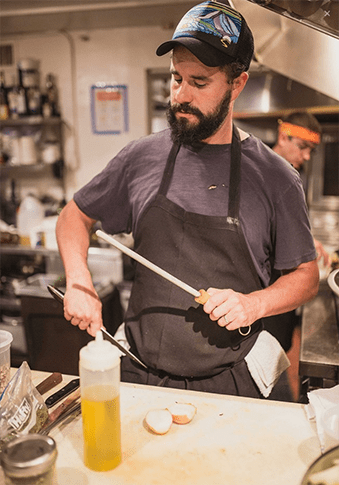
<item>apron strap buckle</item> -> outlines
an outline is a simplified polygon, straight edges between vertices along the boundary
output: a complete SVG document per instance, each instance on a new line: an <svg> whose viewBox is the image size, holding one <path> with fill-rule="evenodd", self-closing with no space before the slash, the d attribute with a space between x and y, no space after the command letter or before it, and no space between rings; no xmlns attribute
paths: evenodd
<svg viewBox="0 0 339 485"><path fill-rule="evenodd" d="M238 332L239 330L240 335L245 336L249 335L249 334L251 331L251 325L247 327L242 327L238 328ZM242 329L244 328L247 328L247 331L245 332L244 333Z"/></svg>

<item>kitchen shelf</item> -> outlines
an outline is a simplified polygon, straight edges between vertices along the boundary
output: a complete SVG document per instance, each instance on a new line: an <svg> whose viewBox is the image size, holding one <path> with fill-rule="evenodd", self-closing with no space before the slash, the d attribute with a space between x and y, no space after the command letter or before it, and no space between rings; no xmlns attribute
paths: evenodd
<svg viewBox="0 0 339 485"><path fill-rule="evenodd" d="M19 297L14 297L16 298L1 295L0 308L2 310L12 311L16 311L20 312L21 308L21 301Z"/></svg>
<svg viewBox="0 0 339 485"><path fill-rule="evenodd" d="M11 118L0 121L0 131L5 134L7 131L8 137L12 131L17 132L17 138L13 137L19 142L21 137L29 130L39 134L39 139L35 141L36 160L34 164L24 163L23 153L19 154L15 164L10 164L10 153L6 153L9 158L9 162L0 164L0 179L5 183L10 179L20 178L22 183L23 179L51 178L59 180L59 184L63 187L64 170L62 126L64 122L61 117L57 116L46 118L40 115L36 116L27 116L15 119ZM55 157L56 161L51 160L51 163L44 163L43 158L43 150L50 137L58 145L60 153ZM19 151L23 149L21 145L17 150Z"/></svg>
<svg viewBox="0 0 339 485"><path fill-rule="evenodd" d="M16 165L18 166L10 165L0 165L0 177L14 177L16 178L25 177L50 176L55 175L55 169L54 164L48 164L38 163L40 164L26 165ZM60 163L59 161L55 163Z"/></svg>
<svg viewBox="0 0 339 485"><path fill-rule="evenodd" d="M54 126L58 125L62 123L62 119L59 117L54 117L46 118L42 116L25 116L17 119L9 118L5 120L0 120L0 128L14 126L20 127L31 126L38 126L42 125L47 126Z"/></svg>

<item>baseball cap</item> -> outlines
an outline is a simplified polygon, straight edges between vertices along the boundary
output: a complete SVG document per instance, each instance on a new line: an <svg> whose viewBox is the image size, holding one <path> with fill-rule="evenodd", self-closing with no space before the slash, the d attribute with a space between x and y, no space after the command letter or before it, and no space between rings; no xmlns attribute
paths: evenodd
<svg viewBox="0 0 339 485"><path fill-rule="evenodd" d="M172 39L161 44L157 49L156 54L161 56L167 53L179 44L184 46L204 64L210 67L215 67L235 61L241 62L248 71L253 55L254 49L253 35L244 18L239 12L228 6L222 3L214 1L205 1L189 10L180 21L173 35Z"/></svg>

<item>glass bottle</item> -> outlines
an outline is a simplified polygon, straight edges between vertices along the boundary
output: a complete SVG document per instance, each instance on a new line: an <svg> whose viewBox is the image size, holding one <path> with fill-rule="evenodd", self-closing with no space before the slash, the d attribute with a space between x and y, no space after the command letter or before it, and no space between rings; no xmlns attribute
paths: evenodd
<svg viewBox="0 0 339 485"><path fill-rule="evenodd" d="M54 116L59 116L58 101L58 91L52 74L47 74L46 79L45 91L43 105L42 109L43 115L46 118Z"/></svg>
<svg viewBox="0 0 339 485"><path fill-rule="evenodd" d="M5 75L3 71L1 71L0 74L0 119L2 120L6 120L9 116L7 92L5 85Z"/></svg>
<svg viewBox="0 0 339 485"><path fill-rule="evenodd" d="M15 119L17 119L19 115L18 112L18 87L15 76L13 74L12 79L12 84L8 91L8 98L9 114L10 118Z"/></svg>
<svg viewBox="0 0 339 485"><path fill-rule="evenodd" d="M26 116L27 116L28 112L27 105L27 95L26 90L23 85L19 77L19 81L16 87L17 113L19 117Z"/></svg>
<svg viewBox="0 0 339 485"><path fill-rule="evenodd" d="M108 471L118 466L121 462L120 392L120 352L109 342L103 339L102 331L98 331L94 340L80 350L79 370L81 391L81 404L83 427L84 451L84 464L93 471Z"/></svg>

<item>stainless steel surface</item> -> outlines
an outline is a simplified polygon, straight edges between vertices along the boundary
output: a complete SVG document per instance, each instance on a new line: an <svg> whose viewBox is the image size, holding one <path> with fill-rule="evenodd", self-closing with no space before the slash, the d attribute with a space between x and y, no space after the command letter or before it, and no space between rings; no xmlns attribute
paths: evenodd
<svg viewBox="0 0 339 485"><path fill-rule="evenodd" d="M125 355L129 357L143 367L147 369L147 366L131 352L123 346L103 327L101 327L101 330L105 337L107 341L108 340L115 346ZM51 285L48 285L48 290L53 297L58 301L63 304L64 294L61 290L60 290Z"/></svg>
<svg viewBox="0 0 339 485"><path fill-rule="evenodd" d="M64 278L60 278L60 275L56 274L42 274L38 273L27 278L21 282L18 286L15 293L19 296L29 296L47 298L49 297L48 285L57 285L60 287L64 288L65 286ZM114 289L113 283L109 281L94 281L94 286L100 298L102 299Z"/></svg>
<svg viewBox="0 0 339 485"><path fill-rule="evenodd" d="M313 28L328 35L339 38L339 13L337 0L263 0L248 0L276 13L299 23Z"/></svg>
<svg viewBox="0 0 339 485"><path fill-rule="evenodd" d="M0 29L4 38L26 33L38 33L54 31L71 31L84 29L88 32L93 29L115 28L145 26L159 26L168 30L170 36L181 17L198 2L182 0L127 0L123 2L114 0L104 0L100 2L70 0L49 2L43 1L2 0L2 7L0 11ZM254 35L257 59L260 64L339 101L338 65L337 60L339 40L300 22L295 19L264 8L247 0L231 0L230 3L244 15ZM269 0L261 3L270 4Z"/></svg>
<svg viewBox="0 0 339 485"><path fill-rule="evenodd" d="M333 380L339 383L339 340L335 304L333 295L325 280L321 282L319 292L315 299L305 305L303 309L301 336L301 342L299 368L299 372L300 376L316 377Z"/></svg>
<svg viewBox="0 0 339 485"><path fill-rule="evenodd" d="M232 0L233 5L243 14L253 32L255 43L255 53L257 61L262 65L289 78L335 99L339 101L338 65L337 60L339 45L339 40L279 14L268 10L247 0Z"/></svg>

